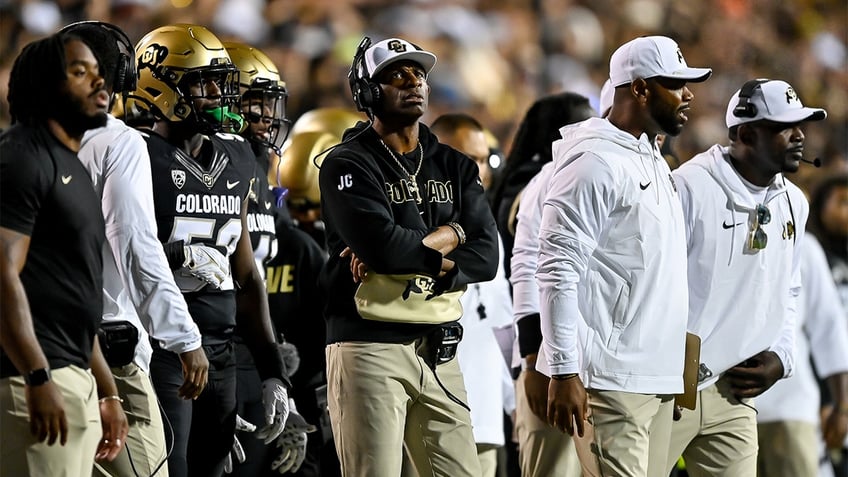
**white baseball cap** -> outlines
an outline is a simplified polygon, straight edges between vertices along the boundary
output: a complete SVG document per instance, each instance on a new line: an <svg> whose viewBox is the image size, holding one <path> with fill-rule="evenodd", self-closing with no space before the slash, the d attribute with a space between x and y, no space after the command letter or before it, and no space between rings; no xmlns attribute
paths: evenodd
<svg viewBox="0 0 848 477"><path fill-rule="evenodd" d="M804 107L793 87L784 81L779 80L759 79L757 84L753 87L747 100L747 109L740 97L741 89L735 92L728 104L726 115L726 123L728 128L739 125L763 120L767 120L778 123L792 124L804 121L816 121L825 119L828 115L824 109Z"/></svg>
<svg viewBox="0 0 848 477"><path fill-rule="evenodd" d="M369 77L373 78L376 75L386 67L392 63L403 60L409 60L420 64L424 69L427 74L431 71L437 60L435 55L407 41L397 38L390 38L381 41L369 47L365 53L365 66Z"/></svg>
<svg viewBox="0 0 848 477"><path fill-rule="evenodd" d="M611 85L611 81L607 79L602 86L600 93L599 104L599 112L602 117L605 115L612 106L614 99L614 89Z"/></svg>
<svg viewBox="0 0 848 477"><path fill-rule="evenodd" d="M657 77L680 79L692 82L705 82L711 75L713 71L709 68L692 68L688 66L677 43L668 37L660 36L647 36L634 39L619 47L612 55L610 61L610 78L612 86L617 87L629 83L638 78L647 79Z"/></svg>

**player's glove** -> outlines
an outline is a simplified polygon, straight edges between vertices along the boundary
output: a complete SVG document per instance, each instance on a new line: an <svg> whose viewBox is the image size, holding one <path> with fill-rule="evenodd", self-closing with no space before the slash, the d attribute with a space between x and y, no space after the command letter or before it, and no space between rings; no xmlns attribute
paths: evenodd
<svg viewBox="0 0 848 477"><path fill-rule="evenodd" d="M225 461L224 472L228 474L232 473L233 469L233 456L235 456L236 461L239 463L244 463L246 459L244 451L237 437L237 432L253 432L256 430L256 426L236 415L236 435L234 435L231 452L228 453Z"/></svg>
<svg viewBox="0 0 848 477"><path fill-rule="evenodd" d="M262 439L266 445L271 443L282 433L289 414L289 403L287 390L280 379L274 378L270 378L263 381L262 386L262 398L265 414L265 426L257 432L256 437Z"/></svg>
<svg viewBox="0 0 848 477"><path fill-rule="evenodd" d="M219 288L223 282L230 275L230 264L228 258L216 248L197 244L193 244L184 246L184 260L183 267L193 276L208 283L214 287Z"/></svg>
<svg viewBox="0 0 848 477"><path fill-rule="evenodd" d="M271 468L282 474L289 472L293 473L298 471L302 464L306 455L307 441L307 434L318 430L315 426L308 424L302 416L298 413L293 400L289 400L289 405L290 413L282 433L277 439L276 447L280 448L280 455L271 463Z"/></svg>

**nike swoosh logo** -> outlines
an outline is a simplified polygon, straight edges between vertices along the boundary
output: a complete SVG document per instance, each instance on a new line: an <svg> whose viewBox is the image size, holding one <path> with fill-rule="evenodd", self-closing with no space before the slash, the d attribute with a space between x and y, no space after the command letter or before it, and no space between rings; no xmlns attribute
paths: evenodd
<svg viewBox="0 0 848 477"><path fill-rule="evenodd" d="M232 183L229 181L227 181L226 184L227 189L231 189L238 185L240 182L241 181L236 181Z"/></svg>
<svg viewBox="0 0 848 477"><path fill-rule="evenodd" d="M266 209L270 209L272 204L271 202L267 201L266 200L265 205Z"/></svg>
<svg viewBox="0 0 848 477"><path fill-rule="evenodd" d="M61 178L62 183L64 184L68 184L72 179L72 175L66 176L62 175Z"/></svg>
<svg viewBox="0 0 848 477"><path fill-rule="evenodd" d="M641 189L642 190L646 190L651 184L651 182L646 183L648 184L642 184L641 181L639 185Z"/></svg>
<svg viewBox="0 0 848 477"><path fill-rule="evenodd" d="M734 224L728 224L725 222L727 221L723 222L722 227L725 229L730 229L736 226L744 224L742 222Z"/></svg>

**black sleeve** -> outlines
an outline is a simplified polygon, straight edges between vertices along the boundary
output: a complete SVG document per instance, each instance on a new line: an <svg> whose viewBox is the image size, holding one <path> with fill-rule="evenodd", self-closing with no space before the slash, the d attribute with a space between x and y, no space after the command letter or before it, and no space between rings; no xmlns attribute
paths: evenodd
<svg viewBox="0 0 848 477"><path fill-rule="evenodd" d="M454 221L463 227L466 234L466 243L459 246L446 257L456 262L456 275L443 278L452 281L451 285L439 284L448 290L471 283L489 281L495 277L500 258L498 249L497 228L483 188L479 180L474 162L463 156L455 159L460 165L461 176L459 215Z"/></svg>
<svg viewBox="0 0 848 477"><path fill-rule="evenodd" d="M435 277L441 269L442 254L423 245L422 239L430 232L424 224L414 228L396 223L387 201L383 183L359 161L332 155L322 165L319 176L323 214L327 222L331 223L343 242L371 269L378 273L388 274L403 273L423 273ZM340 250L330 250L331 254L340 254Z"/></svg>
<svg viewBox="0 0 848 477"><path fill-rule="evenodd" d="M518 339L520 357L524 358L529 355L538 353L540 347L543 340L541 331L540 316L537 312L520 318L517 323L518 331L517 335Z"/></svg>
<svg viewBox="0 0 848 477"><path fill-rule="evenodd" d="M0 146L0 226L31 236L41 205L42 200L48 193L50 188L55 180L55 168L50 160L39 156L38 151L30 144L23 144L7 137Z"/></svg>

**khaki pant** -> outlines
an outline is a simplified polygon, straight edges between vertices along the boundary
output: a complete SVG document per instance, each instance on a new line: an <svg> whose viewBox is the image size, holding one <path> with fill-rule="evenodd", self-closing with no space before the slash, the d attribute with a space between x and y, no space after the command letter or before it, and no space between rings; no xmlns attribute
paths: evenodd
<svg viewBox="0 0 848 477"><path fill-rule="evenodd" d="M615 391L603 391L588 389L590 410L589 425L583 437L574 436L577 452L583 468L584 475L588 477L651 477L668 475L668 470L665 466L668 452L673 412L673 395L646 395Z"/></svg>
<svg viewBox="0 0 848 477"><path fill-rule="evenodd" d="M334 438L343 476L401 476L402 462L402 443L406 446L409 456L420 475L454 477L478 477L480 473L469 411L449 398L436 377L451 394L463 402L467 401L461 373L456 359L438 366L435 375L416 351L418 341L408 344L349 342L327 345L328 403Z"/></svg>
<svg viewBox="0 0 848 477"><path fill-rule="evenodd" d="M497 460L498 450L501 446L490 444L476 444L478 460L480 464L481 470L480 477L496 477L497 473L498 464Z"/></svg>
<svg viewBox="0 0 848 477"><path fill-rule="evenodd" d="M96 462L93 475L108 477L134 476L133 466L139 476L150 476L158 466L157 477L168 477L168 467L165 461L166 455L165 435L156 395L149 377L136 364L130 364L123 367L111 369L119 394L124 401L122 405L126 413L129 424L129 431L125 446L113 462Z"/></svg>
<svg viewBox="0 0 848 477"><path fill-rule="evenodd" d="M0 420L0 475L12 477L22 476L39 477L77 477L90 475L97 447L102 434L96 385L92 373L74 366L69 366L51 371L52 381L58 388L63 398L65 414L68 424L68 442L63 446L58 441L51 446L36 440L29 430L29 417L25 394L25 385L22 377L0 378L0 409L2 413Z"/></svg>
<svg viewBox="0 0 848 477"><path fill-rule="evenodd" d="M699 392L695 410L683 409L681 419L673 423L671 445L668 455L666 470L670 470L682 454L685 460L687 471L690 477L754 477L757 471L757 434L756 413L751 399L739 400L731 395L727 383L722 379Z"/></svg>
<svg viewBox="0 0 848 477"><path fill-rule="evenodd" d="M526 371L522 371L515 383L516 402L515 419L515 432L519 442L519 459L522 477L548 477L552 476L571 477L579 477L581 473L581 466L576 453L572 437L547 424L535 415L530 408L526 397L524 385Z"/></svg>
<svg viewBox="0 0 848 477"><path fill-rule="evenodd" d="M758 461L758 476L763 477L816 477L818 473L819 437L815 424L798 421L781 421L775 422L761 423L757 425L759 446Z"/></svg>

